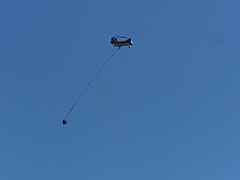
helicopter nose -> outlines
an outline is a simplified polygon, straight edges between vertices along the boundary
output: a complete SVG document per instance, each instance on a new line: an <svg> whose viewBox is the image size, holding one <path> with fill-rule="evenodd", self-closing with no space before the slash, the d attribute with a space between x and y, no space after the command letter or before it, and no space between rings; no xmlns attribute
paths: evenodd
<svg viewBox="0 0 240 180"><path fill-rule="evenodd" d="M133 41L130 41L130 44L133 45Z"/></svg>

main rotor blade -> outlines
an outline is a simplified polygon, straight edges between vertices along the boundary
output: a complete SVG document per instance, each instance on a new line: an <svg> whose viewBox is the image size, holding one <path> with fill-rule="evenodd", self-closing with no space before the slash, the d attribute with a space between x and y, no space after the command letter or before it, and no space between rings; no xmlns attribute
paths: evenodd
<svg viewBox="0 0 240 180"><path fill-rule="evenodd" d="M120 35L116 35L117 38L131 38L129 37Z"/></svg>

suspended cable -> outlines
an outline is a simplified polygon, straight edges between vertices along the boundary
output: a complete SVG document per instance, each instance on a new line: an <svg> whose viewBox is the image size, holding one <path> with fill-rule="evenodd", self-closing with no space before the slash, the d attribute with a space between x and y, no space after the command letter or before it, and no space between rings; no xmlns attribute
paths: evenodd
<svg viewBox="0 0 240 180"><path fill-rule="evenodd" d="M121 48L118 48L105 62L94 75L89 81L85 87L81 92L79 96L77 97L76 101L75 101L70 109L65 116L64 120L62 121L63 125L67 124L67 120L66 120L73 110L74 108L77 104L80 99L86 91L90 86L95 79L98 75L109 62L112 58L119 50Z"/></svg>

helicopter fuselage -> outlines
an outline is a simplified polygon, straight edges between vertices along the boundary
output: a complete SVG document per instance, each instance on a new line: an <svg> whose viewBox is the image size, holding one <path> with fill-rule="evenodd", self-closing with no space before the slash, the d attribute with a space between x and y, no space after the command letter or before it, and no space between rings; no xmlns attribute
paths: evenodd
<svg viewBox="0 0 240 180"><path fill-rule="evenodd" d="M131 48L129 47L133 45L133 40L132 42L131 38L128 39L124 41L118 41L117 38L114 37L112 38L110 43L113 44L114 47L116 47L116 46L120 48L120 47L125 46L129 46L127 47Z"/></svg>

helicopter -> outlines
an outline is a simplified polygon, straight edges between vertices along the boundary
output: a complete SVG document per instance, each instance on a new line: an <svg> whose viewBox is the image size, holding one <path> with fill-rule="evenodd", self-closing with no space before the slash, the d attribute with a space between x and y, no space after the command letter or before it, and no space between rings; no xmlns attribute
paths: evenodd
<svg viewBox="0 0 240 180"><path fill-rule="evenodd" d="M117 37L112 37L110 43L115 47L117 46L119 49L123 46L128 46L129 49L133 44L133 42L131 38L123 36L115 36ZM122 38L126 40L123 40L119 41L118 38Z"/></svg>

